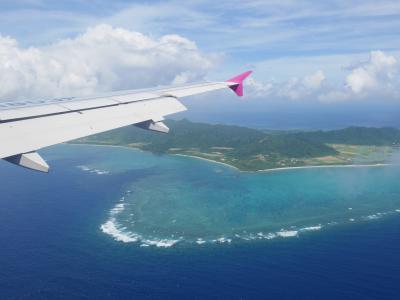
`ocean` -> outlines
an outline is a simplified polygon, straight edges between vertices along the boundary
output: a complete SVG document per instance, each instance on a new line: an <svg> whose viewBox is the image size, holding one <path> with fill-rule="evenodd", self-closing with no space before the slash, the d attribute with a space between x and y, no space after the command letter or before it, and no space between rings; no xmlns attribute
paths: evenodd
<svg viewBox="0 0 400 300"><path fill-rule="evenodd" d="M165 155L161 156L130 149L111 147L60 145L41 152L52 167L50 175L25 170L4 162L0 162L0 222L0 299L168 299L173 298L260 299L398 299L400 294L400 187L398 183L400 166L380 167L305 169L259 173L240 172L225 166L192 158Z"/></svg>

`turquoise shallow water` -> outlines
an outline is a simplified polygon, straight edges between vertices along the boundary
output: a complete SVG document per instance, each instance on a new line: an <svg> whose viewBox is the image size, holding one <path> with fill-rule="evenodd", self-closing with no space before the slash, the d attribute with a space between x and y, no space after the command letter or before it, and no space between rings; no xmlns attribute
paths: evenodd
<svg viewBox="0 0 400 300"><path fill-rule="evenodd" d="M175 156L159 156L135 150L120 148L85 146L68 146L70 153L89 148L94 157L87 163L75 167L94 176L110 176L133 171L140 172L141 178L125 185L119 195L115 195L115 205L111 207L108 216L99 227L103 232L118 241L137 243L142 246L169 247L178 244L205 245L211 243L236 243L281 238L300 237L315 231L326 230L333 226L352 226L353 223L368 222L388 216L400 214L400 186L398 182L400 166L384 167L300 169L260 173L241 172L225 166L191 158Z"/></svg>
<svg viewBox="0 0 400 300"><path fill-rule="evenodd" d="M0 161L0 218L2 226L0 232L0 299L287 299L399 299L400 265L400 214L396 211L399 197L398 178L399 168L334 169L301 170L264 174L240 173L228 168L194 159L166 156L159 157L136 151L102 147L58 146L42 151L52 168L50 175L33 172ZM173 189L189 197L174 198L167 189ZM246 201L241 203L232 191L240 191ZM105 224L116 225L113 229L106 234L102 229ZM215 195L207 195L206 191L214 191L217 186L221 187ZM224 236L224 241L212 241ZM173 214L176 225L170 222Z"/></svg>

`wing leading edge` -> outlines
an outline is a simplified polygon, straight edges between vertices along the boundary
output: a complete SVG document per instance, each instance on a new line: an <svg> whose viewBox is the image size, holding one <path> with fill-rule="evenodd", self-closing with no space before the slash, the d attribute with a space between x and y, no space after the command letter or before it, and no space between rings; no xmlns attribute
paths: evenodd
<svg viewBox="0 0 400 300"><path fill-rule="evenodd" d="M42 148L121 127L127 126L132 124L145 129L167 133L170 129L161 122L165 116L186 110L185 106L180 102L178 98L226 88L230 88L239 96L243 95L243 80L250 75L251 70L224 82L214 82L183 86L158 89L122 91L94 97L76 98L66 98L35 102L31 101L0 103L0 138L2 142L0 148L0 158L23 167L48 173L49 167L36 151Z"/></svg>

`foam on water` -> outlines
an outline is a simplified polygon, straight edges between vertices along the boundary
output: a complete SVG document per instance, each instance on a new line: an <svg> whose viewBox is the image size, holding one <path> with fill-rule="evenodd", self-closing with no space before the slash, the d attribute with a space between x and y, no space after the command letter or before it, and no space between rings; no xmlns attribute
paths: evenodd
<svg viewBox="0 0 400 300"><path fill-rule="evenodd" d="M102 232L111 236L117 241L125 243L131 243L136 242L140 243L140 246L145 247L152 246L164 248L172 247L176 244L182 240L180 239L167 239L145 238L141 235L130 231L128 231L126 227L122 227L114 218L111 218L99 227L102 231Z"/></svg>
<svg viewBox="0 0 400 300"><path fill-rule="evenodd" d="M287 237L297 237L299 233L298 231L294 230L285 230L281 229L283 230L276 232L276 235L282 237L286 238Z"/></svg>
<svg viewBox="0 0 400 300"><path fill-rule="evenodd" d="M197 244L201 245L207 242L205 241L201 238L198 238L196 241Z"/></svg>
<svg viewBox="0 0 400 300"><path fill-rule="evenodd" d="M303 227L305 228L300 229L300 231L317 231L322 229L322 225L320 224L316 226Z"/></svg>
<svg viewBox="0 0 400 300"><path fill-rule="evenodd" d="M126 243L137 243L142 247L148 247L152 246L162 248L168 248L176 245L179 243L183 243L195 245L214 244L230 244L234 242L244 241L265 240L272 240L278 238L288 238L299 237L304 233L319 231L325 228L343 223L337 222L329 222L324 225L320 224L311 226L307 226L296 229L294 225L287 229L283 228L278 231L272 232L262 232L250 233L248 232L236 233L230 236L226 235L214 238L208 239L206 237L190 238L182 236L178 238L171 237L169 238L148 237L144 235L128 230L126 226L122 226L116 219L125 209L125 203L117 203L109 212L109 219L103 224L100 227L103 233L107 234L114 238L115 241ZM379 212L357 218L349 218L348 221L352 223L358 221L368 221L380 219L384 216L399 213L400 209L395 209L395 210L384 212Z"/></svg>
<svg viewBox="0 0 400 300"><path fill-rule="evenodd" d="M117 216L121 214L125 210L126 204L122 202L126 201L124 195L119 201L109 212L109 219L104 223L100 225L100 229L102 232L111 236L117 241L125 243L140 242L142 247L153 246L164 248L167 248L173 246L183 239L180 238L178 239L169 239L163 238L159 239L155 238L144 238L142 235L128 230L126 226L121 225L117 220ZM128 189L127 194L131 193ZM133 216L133 214L129 214L129 216Z"/></svg>
<svg viewBox="0 0 400 300"><path fill-rule="evenodd" d="M173 246L181 240L177 239L179 240L167 239L158 239L160 240L154 239L155 240L147 239L143 239L141 240L142 246L154 246L158 247L167 248Z"/></svg>
<svg viewBox="0 0 400 300"><path fill-rule="evenodd" d="M113 237L116 241L120 241L125 243L136 242L140 239L140 236L132 233L130 232L124 232L124 230L120 228L119 227L114 218L110 219L100 226L100 229L105 233Z"/></svg>
<svg viewBox="0 0 400 300"><path fill-rule="evenodd" d="M400 172L400 168L331 169L307 170L270 173L245 173L206 162L182 157L163 156L157 157L144 153L129 152L129 157L116 155L117 163L113 160L99 164L95 167L80 166L80 170L97 174L104 169L111 170L113 175L122 173L116 166L123 166L122 170L129 170L126 176L133 176L125 182L126 191L109 211L109 216L99 228L116 241L127 243L135 243L139 246L165 248L180 245L204 246L211 244L227 246L234 243L296 238L309 234L326 230L333 226L349 226L354 223L376 221L388 215L400 214L399 201L400 189L395 181Z"/></svg>
<svg viewBox="0 0 400 300"><path fill-rule="evenodd" d="M94 168L92 169L87 166L83 165L78 165L77 168L85 172L93 173L99 175L109 175L110 173L109 171L105 170L98 169Z"/></svg>
<svg viewBox="0 0 400 300"><path fill-rule="evenodd" d="M216 239L212 240L212 242L217 243L231 243L232 241L232 239L224 237L223 235L222 237L220 237Z"/></svg>
<svg viewBox="0 0 400 300"><path fill-rule="evenodd" d="M309 232L319 231L326 228L344 223L340 221L331 221L324 224L320 224L300 227L292 226L288 228L282 228L278 231L268 232L259 231L253 233L246 230L236 233L223 235L213 238L202 236L196 238L181 236L177 238L173 235L166 237L167 236L158 237L154 235L150 236L146 234L133 231L135 227L134 213L125 214L126 219L120 218L126 209L127 205L134 205L134 202L125 203L125 199L133 192L131 190L127 190L124 196L119 199L115 205L109 212L109 218L105 223L101 224L100 228L102 232L110 236L116 241L127 243L137 243L142 247L151 247L168 248L176 245L179 243L183 243L195 245L214 244L231 244L232 242L262 240L272 240L278 238L289 238L298 237ZM347 219L350 223L358 222L377 220L385 216L400 213L400 209L383 212L377 212L372 214L356 217L351 217ZM122 225L121 221L125 224L129 218L130 229L125 225ZM173 224L178 220L174 219L170 222Z"/></svg>

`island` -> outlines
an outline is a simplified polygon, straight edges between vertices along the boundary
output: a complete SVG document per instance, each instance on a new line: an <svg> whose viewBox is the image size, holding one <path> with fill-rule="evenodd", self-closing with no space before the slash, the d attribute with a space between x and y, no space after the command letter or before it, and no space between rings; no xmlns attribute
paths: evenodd
<svg viewBox="0 0 400 300"><path fill-rule="evenodd" d="M166 125L170 128L170 132L166 134L145 130L134 126L130 126L87 137L73 141L74 144L88 144L122 146L135 148L159 154L169 154L190 156L226 164L242 171L255 171L301 167L368 165L376 165L394 163L396 159L396 153L400 146L400 129L392 128L351 127L343 129L323 131L324 130L306 131L292 130L288 131L278 130L263 130L230 125L196 123L184 119L182 120L165 120Z"/></svg>

